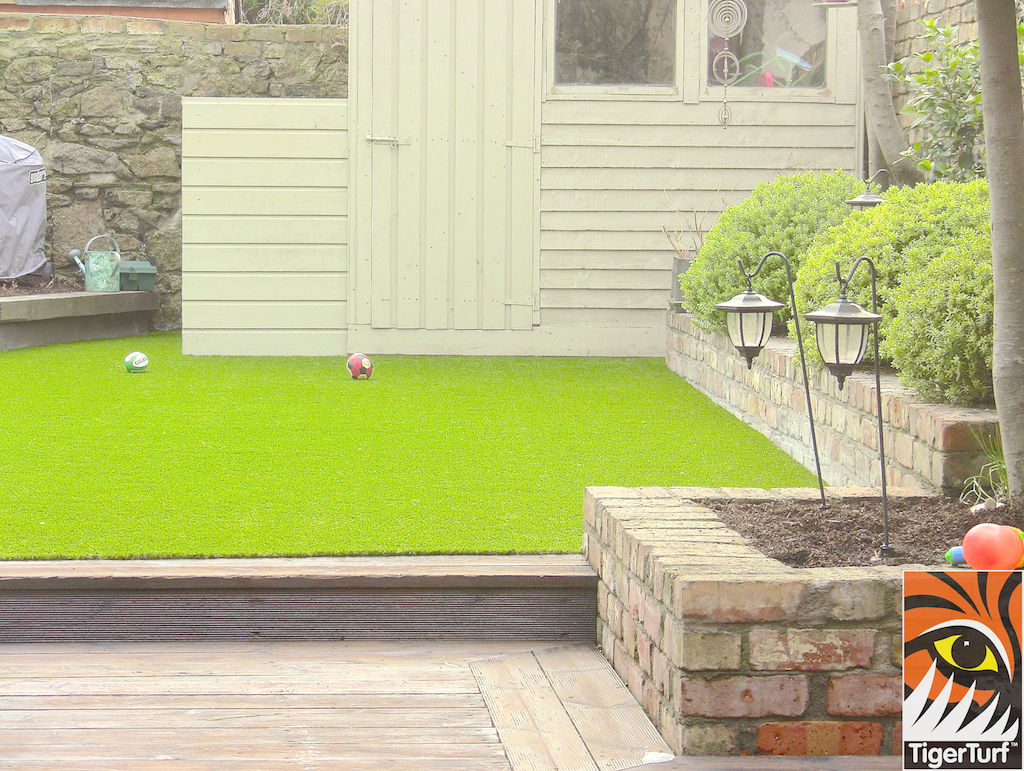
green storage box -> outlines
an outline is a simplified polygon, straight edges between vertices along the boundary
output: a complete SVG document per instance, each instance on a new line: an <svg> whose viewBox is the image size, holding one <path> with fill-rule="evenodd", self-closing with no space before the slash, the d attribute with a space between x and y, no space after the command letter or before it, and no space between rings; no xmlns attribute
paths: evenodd
<svg viewBox="0 0 1024 771"><path fill-rule="evenodd" d="M121 261L120 266L120 291L153 291L155 287L156 267L147 261Z"/></svg>

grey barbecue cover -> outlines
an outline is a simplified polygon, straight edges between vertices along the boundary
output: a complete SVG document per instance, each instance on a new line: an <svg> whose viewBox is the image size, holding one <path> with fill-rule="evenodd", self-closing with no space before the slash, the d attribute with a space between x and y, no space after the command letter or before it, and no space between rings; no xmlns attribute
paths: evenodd
<svg viewBox="0 0 1024 771"><path fill-rule="evenodd" d="M46 221L46 171L42 158L35 148L12 138L0 136L0 279L15 278L35 271L45 263L44 244Z"/></svg>

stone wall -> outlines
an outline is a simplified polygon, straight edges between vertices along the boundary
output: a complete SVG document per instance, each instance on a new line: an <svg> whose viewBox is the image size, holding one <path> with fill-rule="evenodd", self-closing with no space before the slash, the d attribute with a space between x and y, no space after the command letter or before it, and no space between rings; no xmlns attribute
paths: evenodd
<svg viewBox="0 0 1024 771"><path fill-rule="evenodd" d="M814 465L805 394L795 342L774 337L748 370L745 360L737 355L726 334L705 331L687 314L669 311L667 365L712 399L762 433L812 472ZM994 434L998 420L995 410L961 408L923 402L899 384L895 375L882 377L882 412L888 485L959 495L967 478L978 473L987 460L978 447L977 436ZM877 407L873 370L851 374L842 390L824 366L810 373L812 404L823 477L827 484L878 487L881 481L877 436Z"/></svg>
<svg viewBox="0 0 1024 771"><path fill-rule="evenodd" d="M346 27L220 25L109 17L0 14L0 132L37 147L46 161L48 202L47 255L61 269L67 269L66 253L73 248L83 248L89 237L106 232L118 240L124 259L147 260L157 266L161 308L154 321L158 329L180 329L181 247L181 97L186 96L281 97L347 97L349 40Z"/></svg>
<svg viewBox="0 0 1024 771"><path fill-rule="evenodd" d="M598 630L603 652L676 754L888 755L901 753L902 666L902 567L795 569L761 555L697 501L710 498L766 500L781 496L817 500L818 490L717 490L705 488L590 488L585 496L585 550L591 566L599 573ZM866 490L829 490L829 494L843 501L870 495Z"/></svg>
<svg viewBox="0 0 1024 771"><path fill-rule="evenodd" d="M895 52L895 58L900 59L912 53L919 53L925 50L924 43L919 37L922 21L935 20L941 27L950 26L958 28L958 41L963 42L977 41L978 37L977 18L977 0L899 0L897 6Z"/></svg>

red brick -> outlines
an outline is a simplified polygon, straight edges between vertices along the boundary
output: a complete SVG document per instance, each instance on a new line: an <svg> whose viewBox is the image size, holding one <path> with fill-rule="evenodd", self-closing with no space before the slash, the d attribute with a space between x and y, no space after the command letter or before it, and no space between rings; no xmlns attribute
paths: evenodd
<svg viewBox="0 0 1024 771"><path fill-rule="evenodd" d="M820 720L809 720L792 723L764 723L758 726L758 753L766 755L878 755L882 748L882 725L878 723L856 722L843 723Z"/></svg>
<svg viewBox="0 0 1024 771"><path fill-rule="evenodd" d="M727 677L711 680L680 678L676 701L678 712L683 715L710 717L762 717L772 715L793 717L802 715L807 706L809 695L809 678L801 675L755 677L745 676Z"/></svg>
<svg viewBox="0 0 1024 771"><path fill-rule="evenodd" d="M691 581L681 580L676 583L673 594L676 614L681 617L720 622L758 622L777 621L794 617L803 597L805 585L798 581Z"/></svg>
<svg viewBox="0 0 1024 771"><path fill-rule="evenodd" d="M896 721L893 726L892 741L892 754L898 756L903 756L902 725L902 721Z"/></svg>
<svg viewBox="0 0 1024 771"><path fill-rule="evenodd" d="M642 628L637 628L636 640L637 654L637 660L640 667L647 676L653 676L653 646L649 637L644 633Z"/></svg>
<svg viewBox="0 0 1024 771"><path fill-rule="evenodd" d="M902 713L902 676L873 675L851 675L831 678L827 689L827 712L832 715L861 716L898 715Z"/></svg>
<svg viewBox="0 0 1024 771"><path fill-rule="evenodd" d="M82 33L123 33L125 30L125 21L123 18L102 16L84 18L79 22Z"/></svg>
<svg viewBox="0 0 1024 771"><path fill-rule="evenodd" d="M129 34L140 35L160 35L164 34L165 28L165 21L157 19L139 19L131 18L126 21L126 30Z"/></svg>
<svg viewBox="0 0 1024 771"><path fill-rule="evenodd" d="M40 17L35 20L35 31L38 33L75 33L78 29L78 21L74 18L58 17Z"/></svg>
<svg viewBox="0 0 1024 771"><path fill-rule="evenodd" d="M755 629L749 633L751 668L757 670L796 670L805 671L828 670L840 670L860 667L869 668L874 649L875 630L794 630L784 633L769 629Z"/></svg>
<svg viewBox="0 0 1024 771"><path fill-rule="evenodd" d="M630 657L636 656L636 631L635 622L632 616L627 613L623 612L621 617L622 619L622 641L625 649Z"/></svg>
<svg viewBox="0 0 1024 771"><path fill-rule="evenodd" d="M793 722L771 722L758 725L757 750L758 754L785 755L879 755L883 733L882 724L869 722L797 721Z"/></svg>
<svg viewBox="0 0 1024 771"><path fill-rule="evenodd" d="M0 30L4 30L23 31L28 30L31 26L31 18L24 16L7 16L5 17L0 17Z"/></svg>
<svg viewBox="0 0 1024 771"><path fill-rule="evenodd" d="M659 648L653 648L653 675L654 682L660 692L667 695L670 691L671 683L671 665L666 655Z"/></svg>

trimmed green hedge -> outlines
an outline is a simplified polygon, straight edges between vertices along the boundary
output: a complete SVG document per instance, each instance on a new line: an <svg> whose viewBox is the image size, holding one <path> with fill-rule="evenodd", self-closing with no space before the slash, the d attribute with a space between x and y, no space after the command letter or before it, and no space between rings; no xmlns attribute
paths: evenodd
<svg viewBox="0 0 1024 771"><path fill-rule="evenodd" d="M743 202L724 211L708 234L700 251L680 280L683 306L699 320L713 327L724 329L724 318L713 306L744 290L747 283L736 265L740 258L748 271L753 269L764 255L771 251L779 251L789 257L794 273L799 269L804 253L817 235L848 217L852 210L844 201L864 192L864 184L845 171L822 174L812 172L781 177L770 183L761 183ZM776 316L777 324L783 325L789 316L788 288L784 264L779 258L768 261L755 281L756 289L771 298L787 304Z"/></svg>
<svg viewBox="0 0 1024 771"><path fill-rule="evenodd" d="M993 283L991 237L989 233L966 231L921 270L908 272L892 295L891 302L895 315L884 343L883 354L890 356L899 373L900 381L926 399L967 405L993 401L992 364L993 336Z"/></svg>
<svg viewBox="0 0 1024 771"><path fill-rule="evenodd" d="M736 264L739 258L750 271L768 251L781 251L789 257L796 274L795 292L799 314L819 309L838 298L840 289L835 266L838 261L843 280L858 257L868 255L876 265L879 311L882 316L879 352L897 368L901 381L925 399L967 405L992 401L992 342L993 288L988 183L983 179L967 182L940 181L911 188L890 188L885 194L886 204L855 213L844 202L863 191L863 183L842 171L825 174L802 174L759 185L746 201L725 211L707 237L699 255L680 278L684 307L709 327L724 328L724 320L713 306L745 289L746 283ZM777 259L769 260L754 283L755 289L783 303L789 298L784 265ZM851 280L848 298L871 309L870 271L862 266ZM808 357L818 361L813 323L801 325ZM789 317L787 306L776 315L777 323Z"/></svg>
<svg viewBox="0 0 1024 771"><path fill-rule="evenodd" d="M878 274L877 290L881 323L882 352L890 351L885 341L890 333L897 310L892 297L905 277L921 271L956 241L973 239L989 231L988 185L986 179L966 183L941 181L909 188L891 188L885 195L886 203L852 215L819 237L807 252L796 281L796 301L801 315L824 306L839 296L834 264L839 261L844 279L857 258L865 254L874 260ZM871 310L870 271L861 267L848 288L850 299ZM802 327L809 356L816 359L817 353L813 340L813 324Z"/></svg>

